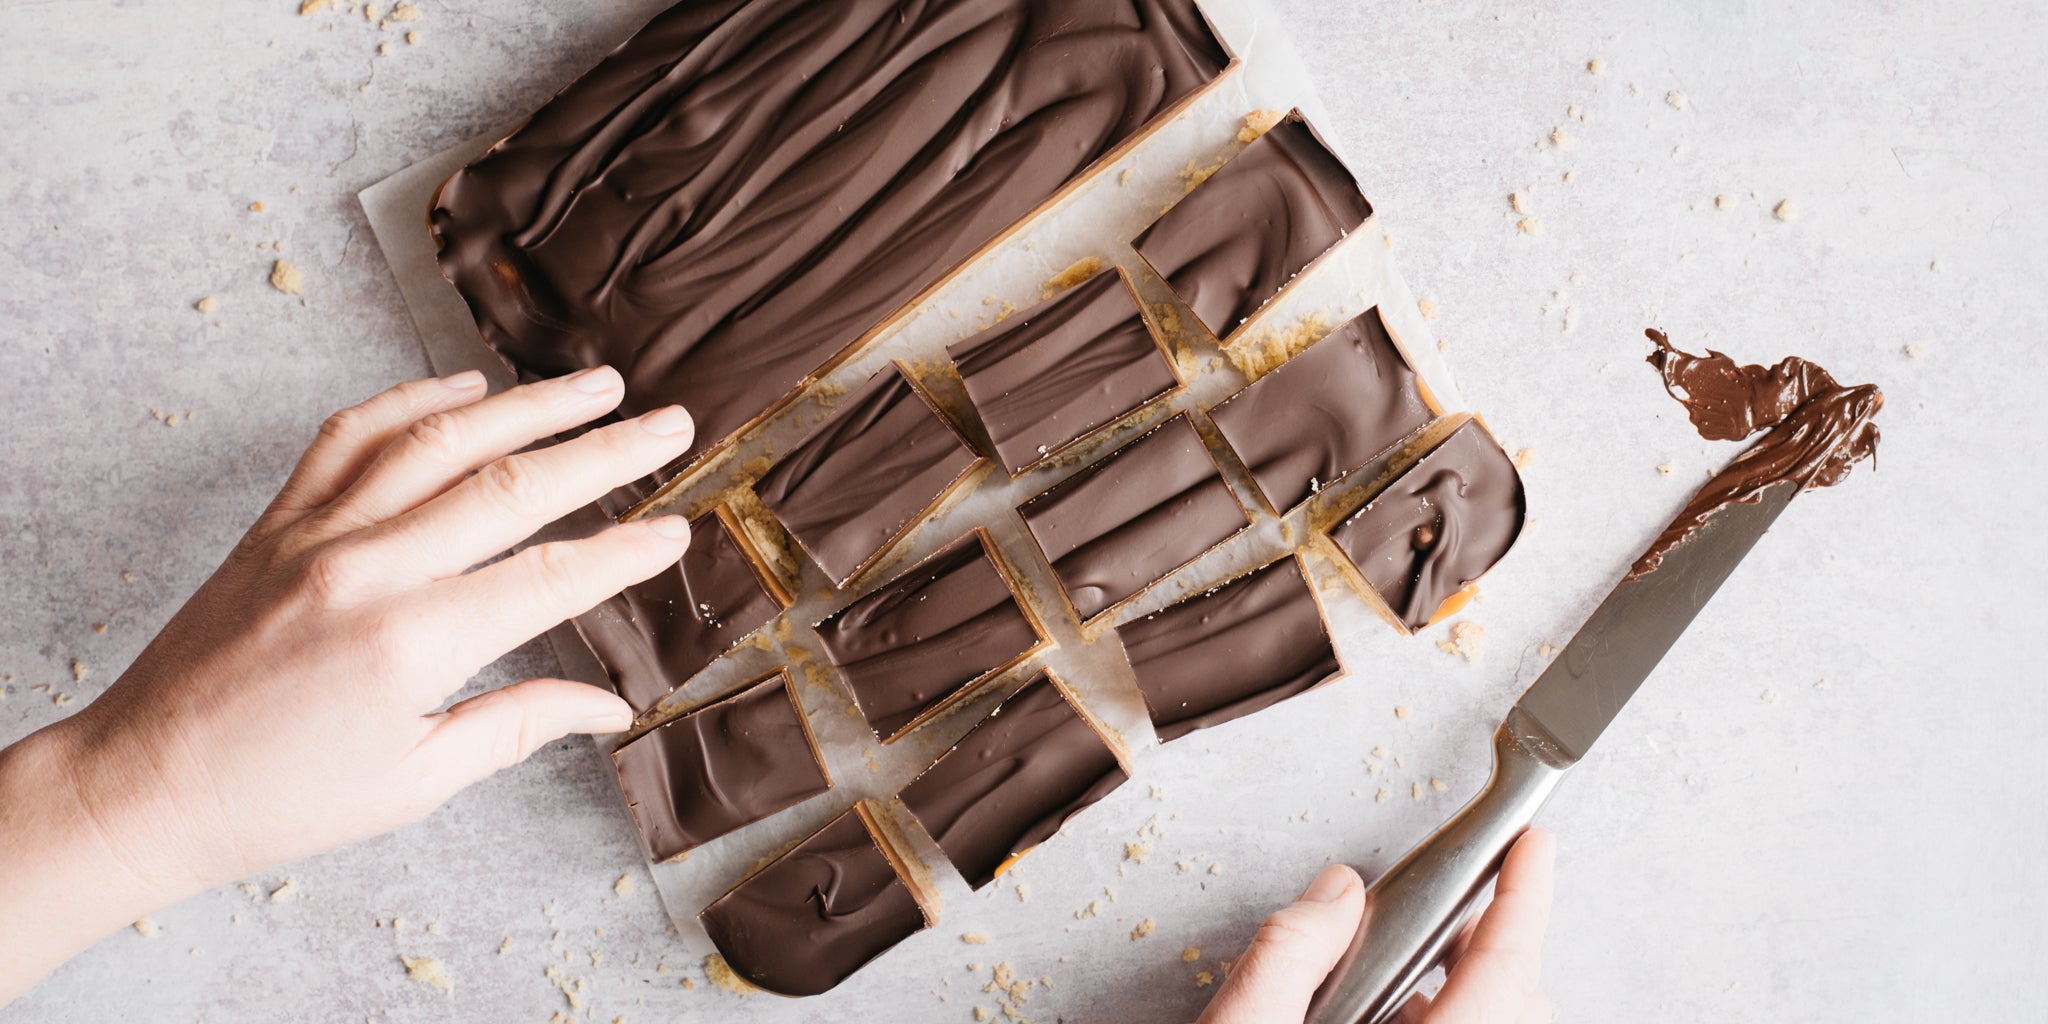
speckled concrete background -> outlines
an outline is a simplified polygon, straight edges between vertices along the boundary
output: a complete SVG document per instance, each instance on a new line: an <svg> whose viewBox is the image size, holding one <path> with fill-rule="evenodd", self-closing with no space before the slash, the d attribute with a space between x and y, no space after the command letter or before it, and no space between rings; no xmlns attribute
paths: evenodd
<svg viewBox="0 0 2048 1024"><path fill-rule="evenodd" d="M0 1021L542 1020L571 1008L541 972L551 963L590 983L578 1020L965 1020L1008 931L1071 934L1066 961L1014 963L1053 982L1024 1008L1040 1020L1182 1021L1198 1012L1194 970L1228 953L1329 856L1382 866L1479 783L1490 725L1533 674L1536 644L1561 641L1713 460L1638 363L1646 324L1756 360L1797 352L1889 392L1881 470L1800 502L1545 814L1563 836L1559 902L1545 978L1565 1020L2038 1020L2048 898L2048 764L2039 745L2043 540L2035 349L2048 329L2039 94L2048 81L2048 18L2034 5L1643 3L1277 3L1313 69L1417 293L1431 297L1464 390L1511 446L1537 449L1527 474L1538 528L1487 588L1488 654L1470 667L1418 642L1407 656L1272 712L1232 743L1161 766L1165 803L1126 790L1089 830L1033 856L1031 902L959 908L992 936L946 977L874 969L828 999L803 1003L717 994L671 945L610 782L584 744L558 743L407 830L254 878L264 892L290 877L302 898L274 903L227 887L160 914L156 938L118 933L1 1012ZM654 6L643 0L547 7L444 0L388 33L351 16L298 17L292 2L0 2L0 372L13 388L0 408L1 742L65 715L44 686L83 702L99 692L230 546L325 413L426 367L353 194L365 184L529 109L621 38ZM1122 837L1153 812L1165 831L1152 863L1119 871ZM439 957L456 979L450 996L406 980L397 953ZM269 289L271 240L308 275L304 304ZM545 645L531 645L487 672L478 687L551 670ZM1101 919L1071 917L1091 897L1070 880L1093 872L1119 894ZM1543 231L1518 234L1505 197L1526 189ZM1404 761L1368 778L1362 752L1380 742ZM1149 916L1159 933L1132 943L1131 924ZM1789 196L1801 216L1777 221L1768 210ZM1224 869L1176 874L1181 856Z"/></svg>

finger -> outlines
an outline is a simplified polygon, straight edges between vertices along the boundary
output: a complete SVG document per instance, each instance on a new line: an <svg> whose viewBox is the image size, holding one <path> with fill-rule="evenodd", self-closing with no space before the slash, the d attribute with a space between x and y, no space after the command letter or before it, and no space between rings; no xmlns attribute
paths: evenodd
<svg viewBox="0 0 2048 1024"><path fill-rule="evenodd" d="M400 606L411 627L421 631L422 649L438 650L458 677L466 677L511 649L567 619L587 611L601 601L677 563L688 544L689 526L682 516L666 515L612 526L589 538L535 545L504 561L412 591Z"/></svg>
<svg viewBox="0 0 2048 1024"><path fill-rule="evenodd" d="M266 514L295 517L332 500L344 491L394 438L420 418L474 402L485 394L485 378L473 369L446 377L415 380L395 386L361 403L333 414L322 424L314 441L306 449Z"/></svg>
<svg viewBox="0 0 2048 1024"><path fill-rule="evenodd" d="M1303 1021L1312 995L1352 942L1364 910L1364 884L1355 871L1341 864L1326 868L1296 902L1269 916L1200 1019L1202 1024L1271 1024Z"/></svg>
<svg viewBox="0 0 2048 1024"><path fill-rule="evenodd" d="M1554 1014L1550 1002L1542 992L1536 992L1531 995L1525 1004L1522 1014L1517 1020L1515 1024L1552 1024Z"/></svg>
<svg viewBox="0 0 2048 1024"><path fill-rule="evenodd" d="M693 429L691 418L680 407L670 406L545 448L510 455L488 464L444 494L367 532L365 540L389 550L394 567L432 579L452 576L498 554L552 522L587 505L625 481L641 478L665 466L690 445Z"/></svg>
<svg viewBox="0 0 2048 1024"><path fill-rule="evenodd" d="M1519 1019L1530 997L1539 994L1541 941L1547 924L1552 892L1551 868L1556 842L1549 832L1538 829L1527 832L1511 848L1503 864L1493 899L1481 916L1462 955L1451 970L1428 1018L1429 1024L1482 1024Z"/></svg>
<svg viewBox="0 0 2048 1024"><path fill-rule="evenodd" d="M461 701L436 718L435 725L414 751L416 774L435 803L488 775L524 760L542 745L569 734L621 732L630 726L633 716L630 707L616 695L594 686L565 679L532 679Z"/></svg>
<svg viewBox="0 0 2048 1024"><path fill-rule="evenodd" d="M571 429L613 409L623 397L623 380L615 369L604 365L564 376L524 385L467 406L422 417L399 434L325 512L332 520L334 533L347 533L398 515L448 490L475 469L542 438Z"/></svg>
<svg viewBox="0 0 2048 1024"><path fill-rule="evenodd" d="M1432 1004L1430 996L1421 992L1415 992L1402 1005L1395 1015L1392 1024L1423 1024Z"/></svg>

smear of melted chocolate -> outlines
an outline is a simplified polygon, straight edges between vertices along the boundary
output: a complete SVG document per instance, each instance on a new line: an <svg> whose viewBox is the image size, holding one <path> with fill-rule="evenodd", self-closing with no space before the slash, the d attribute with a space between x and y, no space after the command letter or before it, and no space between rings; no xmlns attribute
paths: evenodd
<svg viewBox="0 0 2048 1024"><path fill-rule="evenodd" d="M1884 404L1882 392L1873 384L1841 386L1825 369L1800 357L1787 357L1774 366L1740 365L1720 351L1697 356L1675 348L1664 333L1652 328L1645 333L1658 347L1646 360L1660 372L1668 392L1686 408L1689 418L1705 439L1742 440L1762 431L1764 436L1706 483L1631 569L1628 579L1637 579L1657 569L1665 555L1720 508L1734 502L1755 502L1764 490L1778 483L1795 482L1802 490L1839 484L1855 465L1874 456L1880 435L1873 419Z"/></svg>

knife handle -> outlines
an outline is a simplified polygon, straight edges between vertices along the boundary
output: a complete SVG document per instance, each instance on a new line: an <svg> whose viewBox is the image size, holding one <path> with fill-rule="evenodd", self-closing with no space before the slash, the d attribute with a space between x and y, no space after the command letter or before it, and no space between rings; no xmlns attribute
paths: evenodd
<svg viewBox="0 0 2048 1024"><path fill-rule="evenodd" d="M1351 946L1315 995L1305 1024L1382 1024L1392 1018L1415 988L1441 960L1475 903L1496 875L1509 847L1527 828L1571 763L1540 725L1516 707L1495 734L1493 771L1486 786L1474 799L1379 878L1367 890L1365 915Z"/></svg>

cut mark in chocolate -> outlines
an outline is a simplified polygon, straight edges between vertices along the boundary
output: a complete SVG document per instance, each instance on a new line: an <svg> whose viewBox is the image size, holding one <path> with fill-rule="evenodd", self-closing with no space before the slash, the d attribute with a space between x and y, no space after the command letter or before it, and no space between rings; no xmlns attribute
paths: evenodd
<svg viewBox="0 0 2048 1024"><path fill-rule="evenodd" d="M667 722L612 753L622 788L651 860L667 860L830 790L832 783L785 670L779 670L722 699Z"/></svg>

